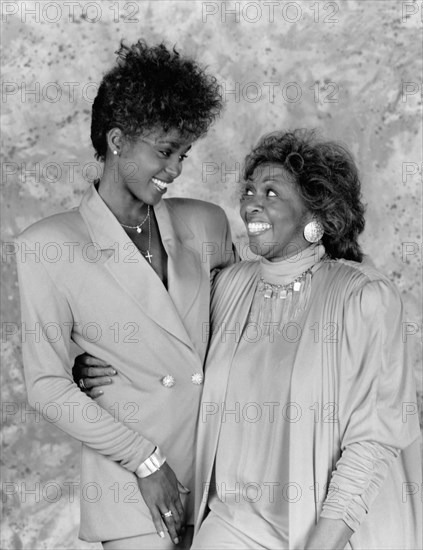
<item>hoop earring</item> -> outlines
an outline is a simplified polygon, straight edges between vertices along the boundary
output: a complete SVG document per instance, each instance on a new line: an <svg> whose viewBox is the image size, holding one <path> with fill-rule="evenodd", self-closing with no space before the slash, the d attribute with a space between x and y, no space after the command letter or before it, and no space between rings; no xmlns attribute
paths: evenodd
<svg viewBox="0 0 423 550"><path fill-rule="evenodd" d="M310 243L315 243L322 239L324 233L324 229L321 223L318 220L314 219L304 227L304 238Z"/></svg>

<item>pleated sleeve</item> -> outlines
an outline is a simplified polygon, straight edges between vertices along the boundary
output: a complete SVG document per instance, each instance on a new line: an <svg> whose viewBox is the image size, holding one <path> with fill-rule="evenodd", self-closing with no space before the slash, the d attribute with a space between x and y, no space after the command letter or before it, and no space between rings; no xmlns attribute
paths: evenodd
<svg viewBox="0 0 423 550"><path fill-rule="evenodd" d="M340 363L338 367L339 401L336 405L340 432L342 453L333 472L327 498L324 503L321 517L344 520L351 529L356 530L364 518L384 481L389 474L389 469L402 451L420 436L417 413L415 383L411 366L407 363L403 333L403 314L400 296L393 284L385 279L367 281L354 290L346 302L340 348ZM415 410L416 414L409 414L409 410Z"/></svg>

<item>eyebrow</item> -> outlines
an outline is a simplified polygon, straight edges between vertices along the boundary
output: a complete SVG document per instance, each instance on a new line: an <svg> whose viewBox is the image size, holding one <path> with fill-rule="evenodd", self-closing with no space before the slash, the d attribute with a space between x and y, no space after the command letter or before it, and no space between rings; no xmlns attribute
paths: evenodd
<svg viewBox="0 0 423 550"><path fill-rule="evenodd" d="M247 179L243 181L242 186L244 188L248 187L252 187L255 188L254 182L250 179Z"/></svg>
<svg viewBox="0 0 423 550"><path fill-rule="evenodd" d="M168 145L172 147L173 149L177 149L181 147L181 143L172 141L164 140L157 140L156 143L158 145ZM189 151L192 147L192 145L189 145L186 150L187 151Z"/></svg>
<svg viewBox="0 0 423 550"><path fill-rule="evenodd" d="M274 177L270 176L265 178L262 180L262 183L270 183L268 182L275 183L281 183Z"/></svg>
<svg viewBox="0 0 423 550"><path fill-rule="evenodd" d="M262 183L266 183L273 182L279 183L278 182L274 177L270 176L268 176L262 180ZM254 179L252 178L246 178L248 179L244 180L245 184L250 184L254 185Z"/></svg>

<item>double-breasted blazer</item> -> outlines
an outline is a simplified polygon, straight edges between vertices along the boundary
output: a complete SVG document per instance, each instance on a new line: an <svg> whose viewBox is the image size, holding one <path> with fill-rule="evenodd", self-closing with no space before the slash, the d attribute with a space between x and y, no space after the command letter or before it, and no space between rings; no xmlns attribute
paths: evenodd
<svg viewBox="0 0 423 550"><path fill-rule="evenodd" d="M164 199L153 208L168 260L168 290L134 245L94 188L90 185L78 208L37 222L18 236L18 273L20 286L22 322L27 330L36 329L23 343L24 368L29 402L57 426L83 443L81 478L81 538L88 541L101 541L156 532L148 510L139 491L134 470L159 446L179 480L192 491L186 502L188 521L192 521L195 430L202 388L201 377L208 338L210 275L213 270L229 264L234 260L229 224L222 209L209 203L190 199ZM94 401L81 392L72 379L72 340L82 349L114 366L118 372L111 385L104 388L104 394Z"/></svg>

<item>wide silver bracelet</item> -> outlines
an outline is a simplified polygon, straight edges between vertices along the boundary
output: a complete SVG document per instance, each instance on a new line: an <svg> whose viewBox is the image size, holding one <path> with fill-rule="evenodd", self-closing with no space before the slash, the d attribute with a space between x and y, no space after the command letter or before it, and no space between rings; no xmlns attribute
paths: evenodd
<svg viewBox="0 0 423 550"><path fill-rule="evenodd" d="M144 461L139 465L135 472L136 476L140 478L144 478L149 476L159 470L166 460L166 458L161 453L158 447L156 447L152 454Z"/></svg>

